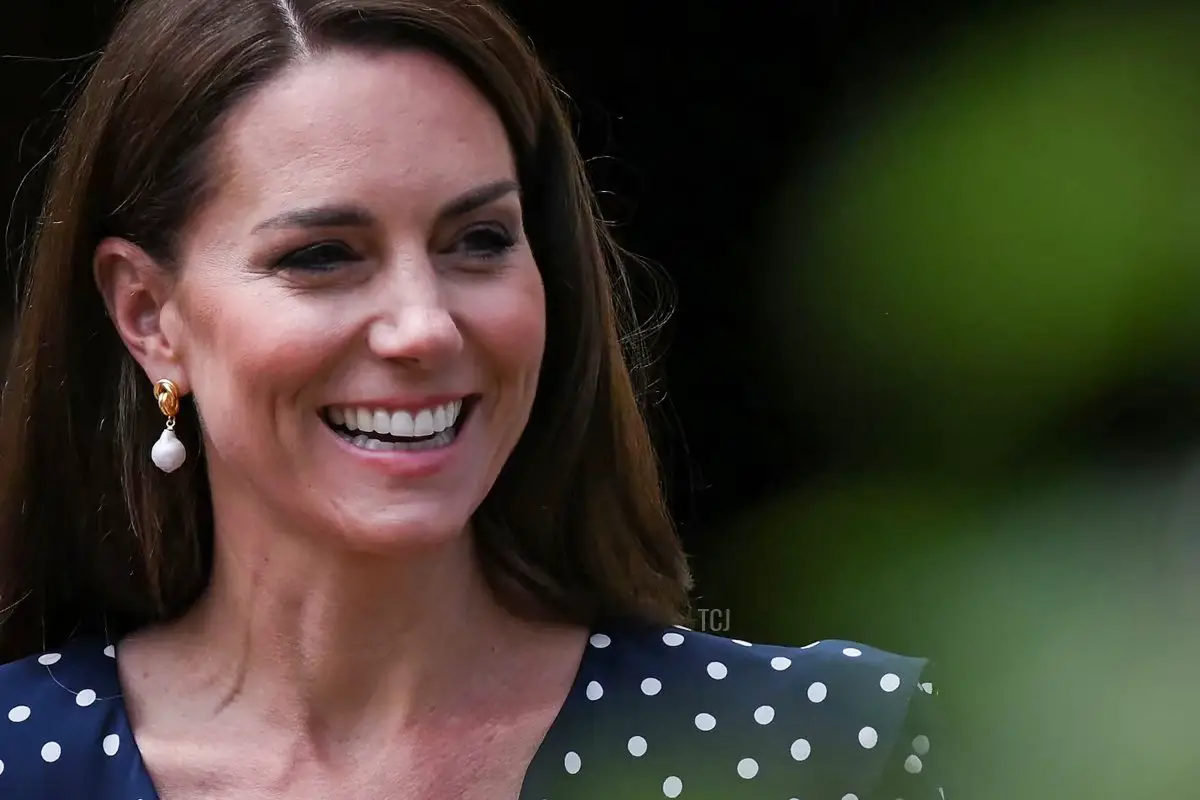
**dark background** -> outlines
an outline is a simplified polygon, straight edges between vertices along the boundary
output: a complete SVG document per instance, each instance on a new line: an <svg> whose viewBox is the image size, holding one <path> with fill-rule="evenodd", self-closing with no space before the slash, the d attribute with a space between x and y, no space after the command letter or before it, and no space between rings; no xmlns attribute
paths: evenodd
<svg viewBox="0 0 1200 800"><path fill-rule="evenodd" d="M790 165L803 165L813 147L829 134L829 119L856 96L878 90L892 72L967 19L976 21L984 2L924 2L893 5L864 2L664 2L574 0L570 2L510 2L508 6L570 94L578 113L581 145L623 245L658 264L676 288L676 312L664 334L667 401L660 420L677 513L686 537L701 537L719 521L826 465L832 444L790 411L774 376L779 365L756 338L756 272L766 207L777 201ZM0 33L0 103L6 111L0 130L0 198L13 199L5 235L9 274L42 190L40 162L52 142L70 86L102 44L114 19L114 2L43 0L11 5Z"/></svg>

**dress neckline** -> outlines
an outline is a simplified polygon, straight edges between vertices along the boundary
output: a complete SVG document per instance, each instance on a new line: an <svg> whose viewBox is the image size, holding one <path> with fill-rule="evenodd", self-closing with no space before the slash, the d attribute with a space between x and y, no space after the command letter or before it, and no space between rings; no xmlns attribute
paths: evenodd
<svg viewBox="0 0 1200 800"><path fill-rule="evenodd" d="M534 800L533 783L550 768L549 758L557 743L571 726L585 692L585 682L591 669L594 650L609 646L611 637L594 627L589 629L569 688L553 719L543 735L521 778L519 793L514 800ZM114 685L118 686L118 693L110 699L118 704L117 734L130 745L133 770L137 777L144 800L162 800L146 763L132 726L119 667L120 642L103 647Z"/></svg>

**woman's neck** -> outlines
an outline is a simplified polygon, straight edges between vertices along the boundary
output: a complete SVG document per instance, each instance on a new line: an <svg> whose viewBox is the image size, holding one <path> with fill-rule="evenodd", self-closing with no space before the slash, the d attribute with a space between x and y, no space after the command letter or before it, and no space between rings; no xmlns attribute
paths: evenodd
<svg viewBox="0 0 1200 800"><path fill-rule="evenodd" d="M254 719L274 719L316 738L344 742L420 725L429 720L509 712L490 706L513 694L503 690L507 680L518 681L571 638L571 631L525 622L500 607L487 585L467 532L437 543L388 554L338 552L304 537L240 537L217 531L212 581L204 597L173 629L176 652L189 654L197 702L207 695L214 713L244 712Z"/></svg>

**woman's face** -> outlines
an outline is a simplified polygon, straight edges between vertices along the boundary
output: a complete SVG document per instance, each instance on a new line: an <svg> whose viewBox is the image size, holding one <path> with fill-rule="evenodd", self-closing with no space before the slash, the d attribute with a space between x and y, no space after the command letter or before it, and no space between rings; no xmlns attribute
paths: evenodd
<svg viewBox="0 0 1200 800"><path fill-rule="evenodd" d="M180 270L160 322L202 417L214 492L270 510L305 528L336 532L355 548L373 549L458 535L485 496L528 422L546 338L543 285L525 236L514 161L504 128L485 98L451 66L426 52L378 53L336 52L292 69L237 108L218 138L217 195L184 231Z"/></svg>

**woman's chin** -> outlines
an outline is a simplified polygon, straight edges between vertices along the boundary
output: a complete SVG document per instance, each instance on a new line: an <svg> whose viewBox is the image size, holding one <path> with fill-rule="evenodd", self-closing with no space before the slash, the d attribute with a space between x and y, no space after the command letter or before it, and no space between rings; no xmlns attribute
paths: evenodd
<svg viewBox="0 0 1200 800"><path fill-rule="evenodd" d="M335 548L340 547L350 553L368 553L380 556L393 556L400 557L429 549L455 545L466 541L470 515L450 514L443 505L418 502L361 515L351 522L344 517L318 529L317 534L326 537Z"/></svg>

